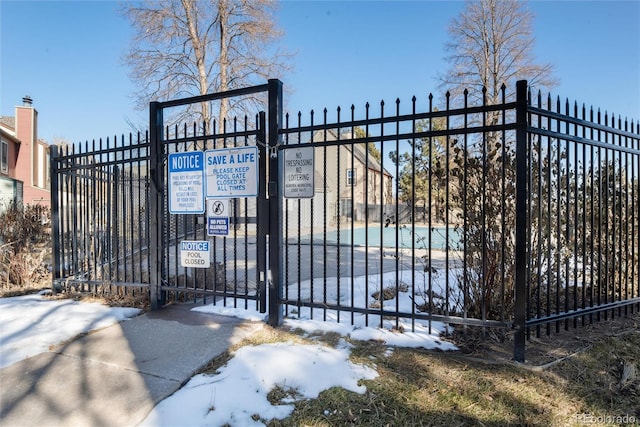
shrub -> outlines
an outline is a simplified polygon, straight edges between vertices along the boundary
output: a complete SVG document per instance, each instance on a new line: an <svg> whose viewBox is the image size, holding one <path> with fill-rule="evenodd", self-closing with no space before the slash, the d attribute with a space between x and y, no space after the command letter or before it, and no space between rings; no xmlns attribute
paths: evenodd
<svg viewBox="0 0 640 427"><path fill-rule="evenodd" d="M24 207L12 203L4 212L0 213L0 272L0 283L2 288L7 289L23 288L24 289L39 285L48 277L48 270L46 266L50 258L50 239L49 222L50 212L48 208L38 205L28 205Z"/></svg>

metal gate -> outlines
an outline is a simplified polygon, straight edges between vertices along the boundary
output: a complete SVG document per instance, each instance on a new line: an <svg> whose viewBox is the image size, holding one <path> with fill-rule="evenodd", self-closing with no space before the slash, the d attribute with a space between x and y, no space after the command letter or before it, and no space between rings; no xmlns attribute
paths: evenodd
<svg viewBox="0 0 640 427"><path fill-rule="evenodd" d="M270 79L267 84L214 94L150 104L150 125L148 133L65 146L51 146L53 286L58 289L70 288L102 294L127 293L148 295L153 310L172 300L184 301L193 300L247 308L251 305L263 313L269 309L269 321L275 325L281 322L277 288L273 283L280 273L277 253L270 257L268 252L277 250L279 243L278 186L274 184L278 170L277 148L278 132L282 118L282 82ZM258 175L255 191L250 197L229 196L224 235L212 238L208 231L204 196L196 187L204 182L187 182L170 170L168 159L181 153L196 153L202 160L207 152L249 150ZM268 108L242 120L223 121L220 126L203 124L168 126L163 119L167 110L222 99L265 94ZM207 242L208 268L185 267L181 259L183 242ZM183 190L186 209L172 209L172 202L179 197L176 188ZM189 204L193 197L203 199L195 211ZM184 187L172 188L171 178Z"/></svg>
<svg viewBox="0 0 640 427"><path fill-rule="evenodd" d="M281 109L282 85L279 80L270 80L267 84L253 87L165 102L151 102L150 107L150 248L150 293L152 309L162 305L168 300L202 299L218 304L248 308L251 303L262 313L267 312L267 295L271 295L270 322L279 323L277 293L273 289L267 290L273 276L277 277L279 269L275 263L268 264L269 258L266 250L268 238L271 248L278 248L278 232L270 232L278 226L277 186L267 184L273 182L272 175L277 172L277 151L269 148L277 146L277 131L282 115ZM268 97L268 127L266 114L263 110L250 119L226 121L207 130L206 125L171 129L165 126L163 116L166 109L227 98L241 97L266 92ZM198 162L216 164L217 157L233 163L235 156L243 156L248 148L254 172L258 174L255 192L248 194L243 193L244 185L229 185L245 178L245 167L230 165L214 169L214 179L203 173L195 181L181 169L171 172L170 158L177 162L182 153L199 153ZM208 266L204 268L188 267L184 262L185 252L199 256L189 248L199 241L207 250L202 257L207 258ZM214 230L206 213L209 204L217 202L230 211L221 218L222 230ZM203 195L204 180L211 180L224 189L221 193ZM177 209L171 207L172 202L184 204ZM277 130L267 135L267 129ZM211 165L201 164L201 169Z"/></svg>

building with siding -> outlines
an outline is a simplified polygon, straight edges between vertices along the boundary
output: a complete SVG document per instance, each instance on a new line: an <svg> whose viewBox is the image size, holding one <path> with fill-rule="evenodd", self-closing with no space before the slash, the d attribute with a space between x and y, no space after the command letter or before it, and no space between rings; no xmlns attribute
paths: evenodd
<svg viewBox="0 0 640 427"><path fill-rule="evenodd" d="M28 96L24 96L22 105L15 107L15 117L0 117L0 209L6 207L9 203L50 205L49 145L42 140L38 139L38 112L33 106L33 100Z"/></svg>
<svg viewBox="0 0 640 427"><path fill-rule="evenodd" d="M360 223L366 221L371 223L382 222L388 217L394 203L392 188L393 177L367 148L366 144L348 142L353 138L350 132L341 132L336 129L314 131L313 136L309 139L302 138L304 142L318 142L318 146L314 148L314 199L303 199L296 203L288 203L288 224L304 229L308 227L320 228L324 227L333 228L340 221L354 221ZM331 141L343 141L339 144L331 144Z"/></svg>

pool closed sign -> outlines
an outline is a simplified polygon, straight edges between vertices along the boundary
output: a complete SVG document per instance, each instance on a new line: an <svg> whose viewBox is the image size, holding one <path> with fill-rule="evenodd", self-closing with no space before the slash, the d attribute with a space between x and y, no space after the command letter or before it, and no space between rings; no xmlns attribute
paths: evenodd
<svg viewBox="0 0 640 427"><path fill-rule="evenodd" d="M210 245L208 241L180 241L180 259L182 267L203 268L210 268Z"/></svg>

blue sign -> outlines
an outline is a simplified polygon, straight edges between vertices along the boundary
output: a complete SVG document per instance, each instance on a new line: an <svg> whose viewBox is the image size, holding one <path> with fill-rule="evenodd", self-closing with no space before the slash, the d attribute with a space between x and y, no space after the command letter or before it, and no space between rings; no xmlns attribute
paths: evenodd
<svg viewBox="0 0 640 427"><path fill-rule="evenodd" d="M209 242L207 241L181 241L181 251L203 251L208 252L209 250Z"/></svg>
<svg viewBox="0 0 640 427"><path fill-rule="evenodd" d="M229 233L229 217L224 218L208 217L207 232L208 236L227 236Z"/></svg>
<svg viewBox="0 0 640 427"><path fill-rule="evenodd" d="M168 165L170 173L177 172L202 172L204 169L204 153L201 151L173 153L168 155L169 163Z"/></svg>
<svg viewBox="0 0 640 427"><path fill-rule="evenodd" d="M168 156L168 168L169 212L172 214L193 214L204 213L205 209L204 194L204 154L201 150L192 152L170 153Z"/></svg>

